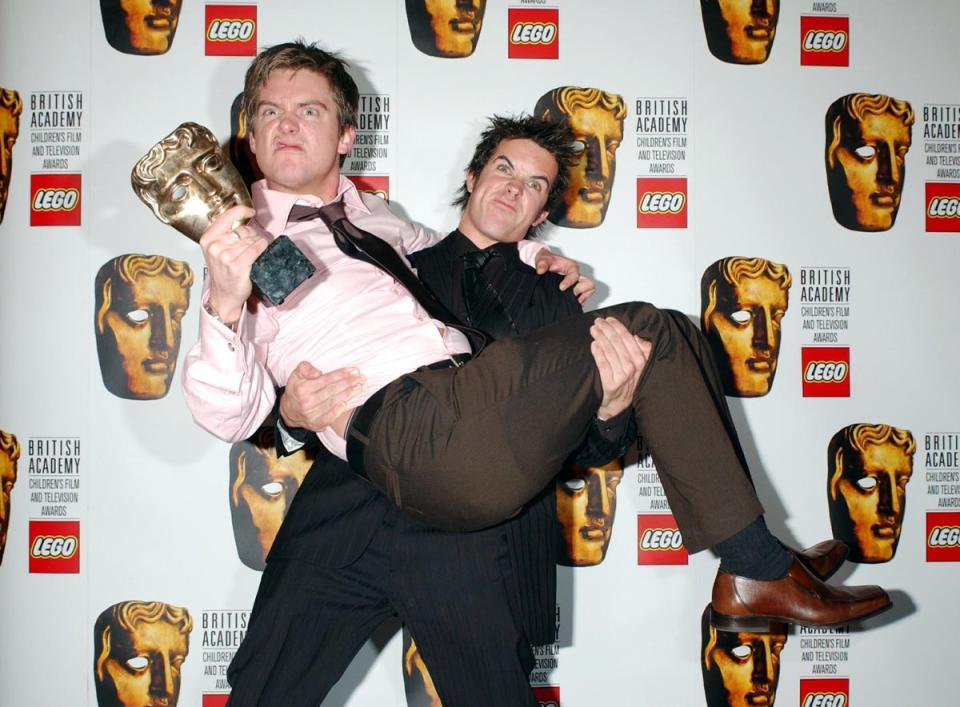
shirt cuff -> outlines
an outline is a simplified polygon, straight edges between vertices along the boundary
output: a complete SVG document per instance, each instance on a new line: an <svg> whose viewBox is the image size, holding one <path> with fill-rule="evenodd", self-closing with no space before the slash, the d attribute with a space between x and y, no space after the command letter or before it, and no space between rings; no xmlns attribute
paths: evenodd
<svg viewBox="0 0 960 707"><path fill-rule="evenodd" d="M305 446L305 442L296 438L289 432L280 416L278 414L276 424L277 431L282 439L283 447L288 454L295 452Z"/></svg>
<svg viewBox="0 0 960 707"><path fill-rule="evenodd" d="M597 417L593 417L597 429L602 437L607 441L612 443L620 440L624 434L629 417L632 413L632 408L628 407L627 409L616 415L606 420L601 420Z"/></svg>

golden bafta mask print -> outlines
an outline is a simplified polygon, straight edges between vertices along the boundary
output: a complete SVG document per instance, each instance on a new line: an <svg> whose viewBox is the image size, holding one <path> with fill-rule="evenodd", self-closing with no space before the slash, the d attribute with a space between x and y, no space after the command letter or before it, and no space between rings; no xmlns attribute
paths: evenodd
<svg viewBox="0 0 960 707"><path fill-rule="evenodd" d="M20 445L15 435L0 430L0 490L3 494L0 494L0 564L2 561L6 545L11 508L11 493L17 480L18 462L20 455Z"/></svg>
<svg viewBox="0 0 960 707"><path fill-rule="evenodd" d="M834 217L840 225L851 230L869 232L886 231L894 225L900 205L905 176L905 157L911 146L913 125L915 116L910 103L886 95L854 93L841 97L828 108L825 119L825 163L828 187Z"/></svg>
<svg viewBox="0 0 960 707"><path fill-rule="evenodd" d="M185 262L158 255L126 254L111 259L100 268L95 279L95 333L101 374L106 389L118 397L137 400L154 400L164 397L169 390L176 366L181 338L181 322L188 308L193 275L190 266Z"/></svg>
<svg viewBox="0 0 960 707"><path fill-rule="evenodd" d="M23 107L21 97L17 91L0 88L0 223L2 223L8 198L12 169L12 151L19 134L19 120Z"/></svg>
<svg viewBox="0 0 960 707"><path fill-rule="evenodd" d="M230 158L248 189L256 181L263 178L258 166L254 155L249 146L248 135L250 128L243 105L243 92L236 96L232 103L230 113L231 135L228 146L228 153Z"/></svg>
<svg viewBox="0 0 960 707"><path fill-rule="evenodd" d="M429 56L451 58L460 58L470 56L475 50L481 31L486 0L406 0L406 14L412 41L418 50Z"/></svg>
<svg viewBox="0 0 960 707"><path fill-rule="evenodd" d="M292 502L314 460L312 456L301 450L280 458L276 450L273 424L260 428L251 438L232 445L229 457L230 467L229 500L235 541L239 558L242 563L254 570L261 571L265 568L266 558Z"/></svg>
<svg viewBox="0 0 960 707"><path fill-rule="evenodd" d="M403 647L403 675L407 707L442 707L442 702L424 661L408 628L404 626L402 631Z"/></svg>
<svg viewBox="0 0 960 707"><path fill-rule="evenodd" d="M123 53L137 55L157 55L166 53L171 47L178 24L182 0L100 0L101 13L107 42L115 49Z"/></svg>
<svg viewBox="0 0 960 707"><path fill-rule="evenodd" d="M200 237L223 211L238 204L252 206L252 200L239 172L225 156L217 139L209 129L196 123L183 123L149 150L134 166L131 176L131 182L135 192L160 221L172 226L195 242L199 242Z"/></svg>
<svg viewBox="0 0 960 707"><path fill-rule="evenodd" d="M94 627L94 675L98 707L174 707L178 702L181 680L181 669L189 651L189 635L193 626L188 609L159 602L147 602L132 600L114 604L103 611L96 620Z"/></svg>
<svg viewBox="0 0 960 707"><path fill-rule="evenodd" d="M709 50L718 59L726 63L743 64L759 64L766 61L772 48L777 28L781 0L701 0L701 6L704 29Z"/></svg>
<svg viewBox="0 0 960 707"><path fill-rule="evenodd" d="M564 86L552 90L541 96L534 109L534 116L553 122L567 122L574 136L579 156L568 169L569 183L560 203L549 213L548 220L556 225L574 228L594 228L603 222L610 201L616 166L616 152L623 138L623 124L626 113L626 106L622 96L594 88Z"/></svg>
<svg viewBox="0 0 960 707"><path fill-rule="evenodd" d="M565 469L556 483L557 514L562 541L561 564L574 566L590 566L599 564L604 560L611 537L616 512L617 490L623 475L622 460L616 460L603 466L587 468L572 465Z"/></svg>
<svg viewBox="0 0 960 707"><path fill-rule="evenodd" d="M792 278L786 265L759 258L729 257L715 262L705 270L701 280L701 328L710 345L726 395L734 397L756 397L766 395L772 387L777 368L781 339L781 322L788 308L788 293Z"/></svg>
<svg viewBox="0 0 960 707"><path fill-rule="evenodd" d="M761 705L771 707L775 704L776 694L780 673L780 656L787 639L787 628L785 624L772 623L770 633L736 632L717 631L710 623L710 605L703 612L701 623L701 667L707 707L752 707Z"/></svg>
<svg viewBox="0 0 960 707"><path fill-rule="evenodd" d="M905 510L907 485L912 475L916 445L912 432L885 424L858 423L843 428L832 437L828 446L828 501L833 537L845 543L850 549L848 560L860 563L880 563L890 561L895 556L901 533Z"/></svg>

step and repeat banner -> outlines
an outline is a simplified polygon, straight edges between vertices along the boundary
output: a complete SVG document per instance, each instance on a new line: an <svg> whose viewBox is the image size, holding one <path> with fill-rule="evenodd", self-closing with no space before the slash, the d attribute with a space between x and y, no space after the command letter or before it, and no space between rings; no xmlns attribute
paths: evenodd
<svg viewBox="0 0 960 707"><path fill-rule="evenodd" d="M960 199L959 5L948 0L799 2L771 0L369 0L351 3L298 0L222 3L193 0L37 0L0 6L0 476L0 703L7 705L224 705L227 667L245 633L266 552L311 462L301 455L277 461L270 429L232 446L195 427L182 400L178 367L197 334L203 263L198 246L155 218L130 189L130 169L149 147L184 120L205 124L242 164L244 120L234 106L246 67L258 48L300 37L344 54L362 91L356 139L343 170L405 217L445 231L459 220L451 202L487 115L524 112L568 118L583 149L568 190L542 236L552 248L579 261L600 286L590 308L636 298L680 310L699 323L712 345L771 529L797 548L834 536L850 544L851 558L837 579L888 587L896 608L867 622L825 631L780 627L770 635L715 633L703 619L717 562L709 552L689 557L642 441L623 460L561 480L556 488L563 546L554 644L538 647L531 681L542 704L567 707L725 705L871 706L954 703L960 548L960 377L956 372ZM414 643L394 624L365 645L324 705L436 705L431 681Z"/></svg>

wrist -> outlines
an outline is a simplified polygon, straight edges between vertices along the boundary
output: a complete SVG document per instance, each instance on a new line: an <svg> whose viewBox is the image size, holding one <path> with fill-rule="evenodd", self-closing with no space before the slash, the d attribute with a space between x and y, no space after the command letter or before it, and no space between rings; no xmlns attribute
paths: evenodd
<svg viewBox="0 0 960 707"><path fill-rule="evenodd" d="M231 316L222 315L214 305L208 301L203 306L204 310L214 319L222 324L234 332L237 331L240 315L239 311Z"/></svg>

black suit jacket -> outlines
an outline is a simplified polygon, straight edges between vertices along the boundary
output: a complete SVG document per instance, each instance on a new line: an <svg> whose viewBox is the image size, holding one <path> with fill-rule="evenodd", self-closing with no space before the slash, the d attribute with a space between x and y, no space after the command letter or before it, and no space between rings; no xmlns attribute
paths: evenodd
<svg viewBox="0 0 960 707"><path fill-rule="evenodd" d="M294 558L333 567L344 567L357 559L388 516L401 513L369 483L353 474L348 465L320 446L315 435L302 431L288 430L313 449L317 458L297 493L267 559ZM494 527L471 533L451 533L422 527L406 517L389 520L421 534L424 554L430 552L431 543L455 543L461 556L469 558L485 553L504 556L503 574L512 611L532 644L541 644L555 641L556 565L560 549L554 486L550 484L515 517ZM498 244L499 255L490 262L489 275L515 325L515 333L523 334L582 312L572 290L559 292L559 276L551 273L541 276L519 260L515 244ZM467 317L460 284L463 269L461 255L477 248L456 230L438 244L410 257L424 285L462 321ZM582 465L601 464L623 453L630 435L636 433L629 415L630 427L613 443L593 430L575 460ZM450 596L470 591L470 586L449 586ZM277 434L278 453L285 455L281 435Z"/></svg>

